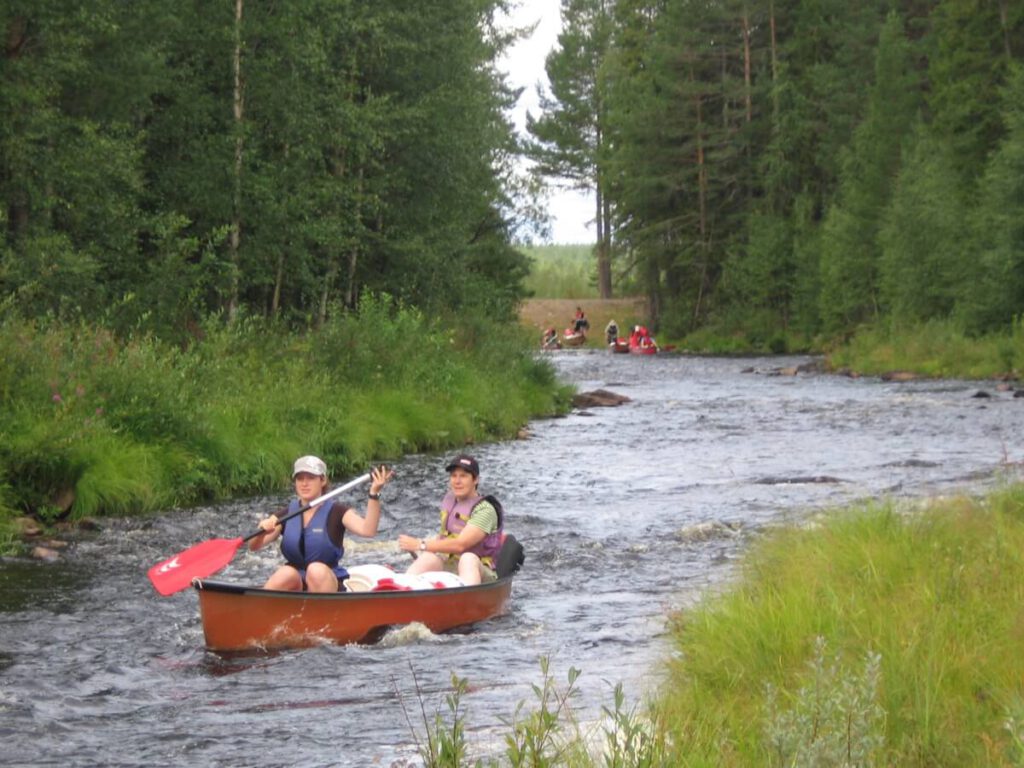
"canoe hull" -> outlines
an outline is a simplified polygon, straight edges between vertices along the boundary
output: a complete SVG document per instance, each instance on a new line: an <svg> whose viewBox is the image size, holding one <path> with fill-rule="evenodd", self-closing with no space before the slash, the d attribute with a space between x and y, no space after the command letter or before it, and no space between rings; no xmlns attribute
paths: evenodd
<svg viewBox="0 0 1024 768"><path fill-rule="evenodd" d="M586 341L585 333L580 332L578 333L567 333L563 335L563 345L567 347L575 347L582 346Z"/></svg>
<svg viewBox="0 0 1024 768"><path fill-rule="evenodd" d="M217 651L265 650L308 647L328 643L375 643L388 627L418 622L437 633L505 614L511 591L511 576L484 585L428 590L318 594L274 591L197 579L194 586L199 596L200 611L207 648Z"/></svg>

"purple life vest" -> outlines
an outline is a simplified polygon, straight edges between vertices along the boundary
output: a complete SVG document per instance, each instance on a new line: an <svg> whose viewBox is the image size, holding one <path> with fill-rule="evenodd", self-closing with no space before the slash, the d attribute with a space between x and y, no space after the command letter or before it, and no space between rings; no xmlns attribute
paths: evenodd
<svg viewBox="0 0 1024 768"><path fill-rule="evenodd" d="M503 542L503 508L494 496L474 496L458 502L452 492L448 492L442 501L441 516L441 533L448 538L456 538L465 527L474 510L480 503L487 501L495 508L497 515L497 528L495 532L487 534L481 542L466 551L478 555L484 565L493 569L495 560Z"/></svg>

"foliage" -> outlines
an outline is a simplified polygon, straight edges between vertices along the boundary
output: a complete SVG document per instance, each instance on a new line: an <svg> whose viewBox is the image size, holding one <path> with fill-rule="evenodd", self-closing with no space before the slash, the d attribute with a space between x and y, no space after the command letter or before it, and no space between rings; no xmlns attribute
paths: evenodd
<svg viewBox="0 0 1024 768"><path fill-rule="evenodd" d="M527 155L535 164L534 173L554 179L575 189L593 190L596 200L596 219L597 242L594 250L598 291L601 298L611 298L612 292L610 210L607 204L609 173L607 166L608 116L601 86L601 72L613 29L612 10L615 4L610 0L561 0L561 27L555 48L547 56L545 66L551 90L550 96L544 88L540 93L540 116L527 114L527 130L531 137L526 146Z"/></svg>
<svg viewBox="0 0 1024 768"><path fill-rule="evenodd" d="M671 766L677 762L666 739L664 723L658 719L642 715L637 706L626 708L625 695L621 683L615 686L613 694L613 708L602 707L607 723L603 730L605 744L602 756L605 768L655 768Z"/></svg>
<svg viewBox="0 0 1024 768"><path fill-rule="evenodd" d="M811 679L796 692L792 706L781 710L775 689L769 684L766 690L767 719L765 733L771 765L846 766L876 765L883 740L884 712L878 702L881 661L879 656L868 652L862 673L846 672L838 660L830 661L826 658L826 644L823 638L817 638L813 657L808 663Z"/></svg>
<svg viewBox="0 0 1024 768"><path fill-rule="evenodd" d="M822 287L820 296L822 317L827 330L835 332L877 318L879 300L878 267L879 255L878 235L884 211L891 199L894 171L897 167L904 138L911 126L919 98L914 82L910 48L904 34L900 17L894 13L885 20L877 47L874 83L869 92L865 116L855 130L850 148L843 153L836 199L823 224L821 265Z"/></svg>
<svg viewBox="0 0 1024 768"><path fill-rule="evenodd" d="M659 726L639 715L636 708L627 709L621 683L614 688L612 707L603 707L604 720L596 743L585 733L576 719L570 703L579 695L575 684L581 674L579 669L569 668L564 686L558 684L551 673L549 657L540 657L541 683L531 685L536 700L534 708L528 709L525 701L518 702L514 714L503 722L507 729L504 739L505 748L500 758L472 758L473 747L465 736L468 715L462 704L469 691L468 681L452 674L450 691L444 694L444 711L439 704L432 717L427 715L423 694L417 683L416 691L423 728L422 735L413 723L404 699L398 697L422 762L429 768L459 768L463 766L509 766L513 768L553 768L557 766L586 766L603 765L607 768L668 768L677 764Z"/></svg>
<svg viewBox="0 0 1024 768"><path fill-rule="evenodd" d="M765 765L782 738L789 759L824 747L835 758L849 744L876 755L874 762L849 763L914 766L1001 764L1012 743L1003 724L1021 695L1024 666L1016 647L1020 579L1024 576L1024 488L1012 485L981 500L954 498L932 502L927 509L902 512L889 503L820 516L813 525L774 530L747 555L740 582L679 617L673 632L678 655L664 689L663 704L671 738L692 764ZM837 718L858 728L848 735L836 728ZM813 731L810 717L832 714ZM825 664L822 642L835 659ZM828 728L836 738L819 742ZM839 760L796 764L846 764ZM814 671L809 681L805 672L810 662Z"/></svg>
<svg viewBox="0 0 1024 768"><path fill-rule="evenodd" d="M548 245L528 247L521 249L531 262L530 272L525 282L525 287L534 298L566 298L581 299L597 297L590 246L576 245Z"/></svg>
<svg viewBox="0 0 1024 768"><path fill-rule="evenodd" d="M963 223L968 217L968 206L962 198L963 190L957 183L951 149L948 145L928 134L919 122L916 134L908 145L909 156L903 157L890 208L884 213L879 235L879 292L882 309L896 324L925 323L930 319L939 320L951 316L963 286L971 282L971 267L961 262L960 255L968 248L970 239Z"/></svg>
<svg viewBox="0 0 1024 768"><path fill-rule="evenodd" d="M972 280L965 281L960 310L972 330L988 331L1004 329L1016 319L1024 315L1024 225L1021 218L1024 213L1024 87L1024 66L1016 65L1012 68L1010 80L1003 91L1004 114L1008 132L990 157L981 185L981 197L973 223L979 258L964 270Z"/></svg>
<svg viewBox="0 0 1024 768"><path fill-rule="evenodd" d="M680 337L709 327L752 338L780 338L794 331L801 337L842 342L867 323L925 323L955 316L974 333L1004 331L1023 307L1018 204L1019 84L1014 73L1024 57L1024 10L1019 4L945 0L909 3L779 2L764 4L617 0L612 11L613 24L595 85L605 133L600 162L616 261L647 296L652 327ZM570 144L574 94L556 95L536 124L562 127Z"/></svg>
<svg viewBox="0 0 1024 768"><path fill-rule="evenodd" d="M0 465L0 519L25 511L44 518L130 512L279 488L295 455L322 454L335 474L345 474L378 459L417 450L433 450L513 434L529 417L567 409L568 389L557 382L549 365L532 357L533 340L516 328L481 318L452 329L427 321L421 313L383 296L365 295L359 312L336 311L320 331L300 334L259 318L243 317L227 327L213 319L202 327L201 338L186 351L144 334L124 340L86 324L34 323L9 317L0 323ZM69 509L56 502L71 497Z"/></svg>
<svg viewBox="0 0 1024 768"><path fill-rule="evenodd" d="M485 311L496 317L512 318L527 265L509 241L518 213L510 192L515 141L505 112L514 98L493 66L511 38L493 27L492 16L503 0L377 3L360 0L286 0L270 4L220 5L210 10L189 4L171 9L153 0L125 3L108 0L14 0L0 17L8 47L0 71L0 102L5 119L0 135L0 221L0 298L12 297L21 316L100 322L124 334L143 331L185 343L204 317L234 321L240 313L274 318L299 328L322 323L329 308L354 307L363 290L384 291L426 311Z"/></svg>
<svg viewBox="0 0 1024 768"><path fill-rule="evenodd" d="M567 684L564 689L559 687L550 673L550 662L546 656L540 660L543 681L541 685L531 685L539 707L524 714L524 704L520 702L510 720L506 721L509 731L505 738L505 755L509 764L515 768L526 766L559 765L563 762L572 742L565 739L565 729L569 727L571 736L577 727L572 715L571 700L578 695L575 684L580 674L579 670L571 667L567 674Z"/></svg>
<svg viewBox="0 0 1024 768"><path fill-rule="evenodd" d="M399 695L399 702L425 768L457 768L464 765L469 765L468 748L465 732L465 714L462 708L462 701L468 690L468 681L452 673L451 680L451 690L445 694L444 699L447 715L439 708L435 711L432 719L427 716L423 694L413 668L413 676L424 732L422 737L413 723L404 699Z"/></svg>
<svg viewBox="0 0 1024 768"><path fill-rule="evenodd" d="M1008 331L979 338L968 335L955 321L932 321L927 323L906 325L892 324L863 329L846 343L830 350L827 356L832 369L850 369L864 374L875 375L895 371L910 371L929 377L955 377L971 379L998 377L1018 377L1024 369L1024 325L1018 320Z"/></svg>

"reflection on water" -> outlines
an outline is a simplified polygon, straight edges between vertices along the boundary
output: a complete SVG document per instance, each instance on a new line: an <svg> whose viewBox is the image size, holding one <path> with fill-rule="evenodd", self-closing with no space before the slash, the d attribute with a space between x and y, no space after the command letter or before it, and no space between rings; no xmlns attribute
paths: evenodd
<svg viewBox="0 0 1024 768"><path fill-rule="evenodd" d="M418 626L391 629L376 646L322 647L269 654L215 654L205 651L195 595L188 591L161 599L144 576L147 567L201 540L248 533L266 510L280 508L284 495L136 519L104 521L104 530L77 541L58 564L10 561L0 564L0 732L13 765L149 765L173 763L239 765L385 765L415 757L414 740L402 706L434 716L455 673L469 682L466 707L472 737L501 750L500 726L540 681L539 657L548 656L556 679L563 681L570 665L581 669L579 714L593 717L620 680L633 698L657 686L660 659L666 657L665 616L698 598L710 583L726 578L746 543L763 527L838 503L885 494L911 497L989 486L1024 460L1024 402L980 382L894 383L829 376L774 376L772 370L805 360L638 357L574 350L550 355L564 377L584 389L606 388L632 398L629 404L531 424L528 440L478 446L483 489L502 498L512 530L526 547L527 561L515 584L510 613L459 633L436 636ZM402 569L409 560L392 543L399 532L421 535L436 529L446 456L413 455L397 461L398 479L386 492L380 537L372 541L346 540L348 563L387 562ZM218 579L261 584L279 558L269 549L256 553L240 551ZM978 389L991 390L992 398L973 398ZM346 500L363 504L362 491Z"/></svg>

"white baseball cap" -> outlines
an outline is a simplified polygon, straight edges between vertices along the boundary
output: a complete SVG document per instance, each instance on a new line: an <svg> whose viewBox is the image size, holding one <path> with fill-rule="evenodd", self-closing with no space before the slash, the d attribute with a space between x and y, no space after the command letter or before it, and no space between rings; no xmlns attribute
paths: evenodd
<svg viewBox="0 0 1024 768"><path fill-rule="evenodd" d="M320 458L311 455L307 455L296 460L294 464L292 478L301 472L307 473L320 476L327 476L327 469L325 464Z"/></svg>

